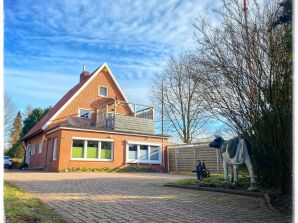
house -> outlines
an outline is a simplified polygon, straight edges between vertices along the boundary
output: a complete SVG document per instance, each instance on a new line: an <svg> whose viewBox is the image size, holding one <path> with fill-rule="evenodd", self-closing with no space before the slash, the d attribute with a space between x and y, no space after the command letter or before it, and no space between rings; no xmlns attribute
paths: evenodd
<svg viewBox="0 0 298 223"><path fill-rule="evenodd" d="M26 162L31 169L40 168L51 171L62 171L67 168L78 168L82 167L91 168L119 168L129 166L150 167L157 171L167 172L167 152L168 136L156 134L154 132L154 107L132 103L128 101L107 64L105 63L91 74L84 69L80 75L80 79L79 83L67 92L57 103L24 137L26 145Z"/></svg>

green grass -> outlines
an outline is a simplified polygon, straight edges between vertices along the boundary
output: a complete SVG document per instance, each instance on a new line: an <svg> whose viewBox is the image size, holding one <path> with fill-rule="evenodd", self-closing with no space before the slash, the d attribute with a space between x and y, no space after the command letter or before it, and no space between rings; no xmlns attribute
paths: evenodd
<svg viewBox="0 0 298 223"><path fill-rule="evenodd" d="M173 182L168 183L172 185L177 185L179 186L184 185L188 185L213 184L217 186L223 187L227 184L232 184L228 182L224 182L223 175L212 174L211 176L207 178L203 178L201 181L196 179L187 178L178 180ZM239 176L239 186L242 187L249 187L250 185L250 179L249 177Z"/></svg>
<svg viewBox="0 0 298 223"><path fill-rule="evenodd" d="M63 222L60 217L47 207L38 200L28 193L4 181L4 207L6 219L8 223L16 223L14 222L23 223L33 222L48 223L58 223Z"/></svg>

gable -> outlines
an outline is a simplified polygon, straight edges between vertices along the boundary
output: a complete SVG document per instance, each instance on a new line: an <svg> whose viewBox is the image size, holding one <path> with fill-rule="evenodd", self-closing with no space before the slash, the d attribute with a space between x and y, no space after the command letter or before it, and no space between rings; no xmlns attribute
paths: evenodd
<svg viewBox="0 0 298 223"><path fill-rule="evenodd" d="M102 66L97 69L91 74L89 78L79 83L64 95L42 120L37 123L23 138L28 138L32 135L39 131L41 131L46 128L50 125L52 126L58 123L62 122L66 120L67 116L72 115L76 115L78 112L78 108L86 108L95 109L100 106L109 101L116 99L124 101L128 101L120 87L111 71L105 62ZM107 85L109 89L108 96L107 98L103 98L98 95L98 85ZM129 107L126 112L131 112Z"/></svg>
<svg viewBox="0 0 298 223"><path fill-rule="evenodd" d="M51 122L51 126L55 125L58 123L66 121L68 116L78 116L79 109L91 109L93 113L92 117L95 121L96 110L115 100L127 101L114 79L109 69L104 67L91 81L87 83L84 87L72 100ZM99 95L99 87L101 86L107 87L108 91L108 97L103 97ZM129 109L126 109L125 113L129 113Z"/></svg>

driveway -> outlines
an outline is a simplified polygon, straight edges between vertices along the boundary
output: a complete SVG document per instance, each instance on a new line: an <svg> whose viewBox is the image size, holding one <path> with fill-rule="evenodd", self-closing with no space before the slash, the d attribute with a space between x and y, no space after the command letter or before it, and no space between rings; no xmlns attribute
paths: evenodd
<svg viewBox="0 0 298 223"><path fill-rule="evenodd" d="M291 218L274 213L266 207L262 198L256 198L220 193L163 187L163 183L187 177L182 175L177 175L154 173L58 173L36 172L9 172L4 173L4 179L30 192L35 196L44 201L47 205L64 218L66 222L175 222L179 223L186 222L291 222Z"/></svg>

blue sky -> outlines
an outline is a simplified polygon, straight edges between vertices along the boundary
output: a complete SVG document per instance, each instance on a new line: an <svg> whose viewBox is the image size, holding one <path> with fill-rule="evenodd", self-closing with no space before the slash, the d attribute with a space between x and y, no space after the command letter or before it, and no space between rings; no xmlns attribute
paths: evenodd
<svg viewBox="0 0 298 223"><path fill-rule="evenodd" d="M163 1L155 0L142 1L130 0L119 0L115 1L105 0L96 1L88 0L53 0L49 1L19 0L10 1L4 0L4 7L5 18L4 25L4 77L5 91L11 96L20 111L24 109L28 103L35 107L43 107L52 106L72 87L78 83L83 64L87 65L87 70L91 72L106 61L129 100L140 103L150 104L148 97L149 85L152 75L159 72L167 62L170 57L195 48L193 24L198 16L204 16L209 22L217 23L211 11L211 7L217 7L213 1L207 0L185 0L181 1L167 0Z"/></svg>
<svg viewBox="0 0 298 223"><path fill-rule="evenodd" d="M83 63L91 73L104 62L107 62L120 84L129 100L148 104L147 94L149 81L153 74L160 71L171 55L174 55L184 50L190 50L195 47L193 36L195 19L200 15L207 16L211 21L210 10L212 5L211 1L195 0L174 1L170 0L164 1L137 1L133 0L119 1L92 1L66 0L40 1L16 0L12 1L4 0L5 15L4 36L4 53L5 90L12 98L21 111L29 103L36 107L44 107L55 104L68 90L78 82Z"/></svg>

